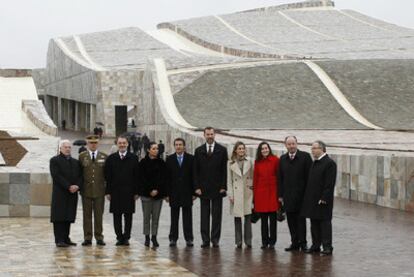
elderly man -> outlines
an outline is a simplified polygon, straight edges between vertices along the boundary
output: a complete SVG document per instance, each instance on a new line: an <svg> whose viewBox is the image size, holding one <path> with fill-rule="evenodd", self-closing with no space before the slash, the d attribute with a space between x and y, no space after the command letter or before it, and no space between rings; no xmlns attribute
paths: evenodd
<svg viewBox="0 0 414 277"><path fill-rule="evenodd" d="M73 243L69 237L70 231L70 224L75 222L78 198L78 192L82 187L82 177L80 163L75 159L71 157L71 143L67 140L62 140L60 144L60 154L50 159L50 170L53 182L53 187L51 209L51 221L53 224L56 247L61 247L76 246L76 243Z"/></svg>
<svg viewBox="0 0 414 277"><path fill-rule="evenodd" d="M302 215L307 218L311 218L311 224L312 246L304 252L309 253L319 253L321 244L323 247L322 255L331 255L333 251L332 242L332 215L334 196L334 188L336 180L337 167L335 162L326 154L326 144L321 141L315 141L312 145L311 151L314 158L314 161L310 170L307 186L302 207Z"/></svg>
<svg viewBox="0 0 414 277"><path fill-rule="evenodd" d="M306 232L306 219L300 215L301 208L305 191L310 167L312 163L312 159L309 153L298 150L297 138L294 136L289 136L285 138L285 144L287 151L280 159L278 174L279 196L279 201L283 203L286 212L288 225L291 237L291 245L284 250L287 251L291 251L300 250L304 251L307 249Z"/></svg>
<svg viewBox="0 0 414 277"><path fill-rule="evenodd" d="M104 246L105 244L102 233L103 229L102 225L105 200L105 190L104 167L107 155L98 150L99 136L97 135L90 135L86 137L87 145L87 151L82 152L79 156L79 160L82 166L83 172L83 189L81 189L83 213L83 221L84 239L83 246L88 246L92 244L92 237L94 233L97 245ZM94 221L94 232L92 232L92 221ZM92 220L92 215L93 213L93 220Z"/></svg>

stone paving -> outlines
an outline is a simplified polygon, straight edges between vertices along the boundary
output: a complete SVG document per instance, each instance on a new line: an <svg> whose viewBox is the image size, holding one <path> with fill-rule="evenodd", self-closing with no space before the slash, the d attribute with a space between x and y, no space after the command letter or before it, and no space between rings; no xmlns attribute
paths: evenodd
<svg viewBox="0 0 414 277"><path fill-rule="evenodd" d="M196 200L193 210L194 217L195 246L187 249L182 242L182 230L177 248L168 248L169 216L169 208L164 202L160 221L159 238L160 248L155 251L143 247L142 222L142 213L139 199L137 212L134 217L131 247L114 247L115 237L113 233L112 218L107 212L108 207L107 202L104 226L105 239L108 245L104 247L82 247L79 243L83 240L81 210L79 209L77 222L72 225L71 237L79 246L66 249L59 249L54 246L52 228L48 218L0 218L0 276L161 276L253 276L414 276L414 266L411 261L414 254L411 235L414 227L414 214L364 204L336 199L333 223L334 253L332 257L321 257L317 255L307 255L300 253L287 253L282 249L290 244L286 221L278 224L278 240L275 250L260 250L260 222L253 225L253 249L235 249L233 221L229 213L228 202L225 198L224 205L222 240L219 249L200 249L201 240L199 232L199 204Z"/></svg>

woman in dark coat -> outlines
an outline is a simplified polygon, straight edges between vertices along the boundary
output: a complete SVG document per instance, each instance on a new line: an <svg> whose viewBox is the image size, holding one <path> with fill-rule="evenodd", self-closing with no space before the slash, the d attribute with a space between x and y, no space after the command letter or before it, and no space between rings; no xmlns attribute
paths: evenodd
<svg viewBox="0 0 414 277"><path fill-rule="evenodd" d="M123 245L129 245L129 241L132 227L132 216L135 211L135 203L138 198L138 189L139 181L138 177L139 167L138 157L135 155L127 151L128 142L126 137L120 136L117 140L118 151L109 156L106 161L104 170L106 182L106 195L110 203L110 213L113 213L114 221L114 227L117 238L116 246ZM124 231L122 231L122 215L125 221Z"/></svg>
<svg viewBox="0 0 414 277"><path fill-rule="evenodd" d="M254 167L254 177L253 182L254 208L255 212L260 213L261 223L262 249L270 248L274 248L277 240L277 212L280 206L278 199L277 182L277 172L279 165L279 158L273 154L269 144L266 141L259 144L256 155L256 159Z"/></svg>
<svg viewBox="0 0 414 277"><path fill-rule="evenodd" d="M143 228L143 232L145 236L145 246L149 247L150 241L150 234L152 235L151 240L153 244L153 247L158 247L157 235L159 218L161 211L163 199L167 196L166 181L167 169L164 161L158 157L158 145L154 142L150 142L146 157L141 160L139 168L140 168L140 187L139 194L141 197L144 220Z"/></svg>
<svg viewBox="0 0 414 277"><path fill-rule="evenodd" d="M51 209L51 222L53 223L54 227L55 242L58 247L66 247L70 245L77 245L69 239L70 228L70 224L75 222L78 198L78 192L82 186L81 166L78 160L75 159L70 156L71 150L71 145L69 141L63 140L60 145L60 154L54 157L50 161L50 171L53 181L53 185Z"/></svg>

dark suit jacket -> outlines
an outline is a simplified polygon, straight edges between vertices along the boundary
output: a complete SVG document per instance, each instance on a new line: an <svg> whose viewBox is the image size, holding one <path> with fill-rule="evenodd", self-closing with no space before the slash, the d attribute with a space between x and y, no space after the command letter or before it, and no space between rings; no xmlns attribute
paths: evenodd
<svg viewBox="0 0 414 277"><path fill-rule="evenodd" d="M215 145L214 150L211 156L207 156L206 144L202 145L195 150L194 161L194 165L193 169L195 190L200 188L202 192L201 198L208 199L214 199L219 197L223 197L225 195L220 194L220 190L223 189L227 190L227 164L228 158L227 149L221 145L216 142Z"/></svg>
<svg viewBox="0 0 414 277"><path fill-rule="evenodd" d="M312 164L312 159L309 153L298 150L293 160L290 160L289 152L281 156L280 159L278 174L279 196L283 198L284 202L284 207L286 212L300 212L302 204L308 178L309 170Z"/></svg>
<svg viewBox="0 0 414 277"><path fill-rule="evenodd" d="M134 195L138 195L139 183L139 167L138 156L128 152L123 160L120 159L119 152L115 152L108 157L105 163L104 172L107 185L105 194L111 194L110 209L110 213L135 213L135 202Z"/></svg>
<svg viewBox="0 0 414 277"><path fill-rule="evenodd" d="M336 163L327 155L320 160L314 161L310 170L302 208L302 215L308 218L322 220L332 220L332 215L334 196L334 188L336 180L337 168ZM319 200L327 201L327 204L318 204Z"/></svg>
<svg viewBox="0 0 414 277"><path fill-rule="evenodd" d="M148 155L140 161L139 166L140 177L139 194L140 196L149 197L153 199L160 199L164 198L167 194L166 186L167 172L164 160L158 158L154 159L150 159ZM150 194L152 190L157 190L158 194L153 198Z"/></svg>
<svg viewBox="0 0 414 277"><path fill-rule="evenodd" d="M177 158L177 154L174 154L167 157L166 164L168 173L167 184L168 191L169 201L171 207L187 207L192 206L193 202L192 198L194 194L193 173L194 156L185 152L181 168L179 165Z"/></svg>

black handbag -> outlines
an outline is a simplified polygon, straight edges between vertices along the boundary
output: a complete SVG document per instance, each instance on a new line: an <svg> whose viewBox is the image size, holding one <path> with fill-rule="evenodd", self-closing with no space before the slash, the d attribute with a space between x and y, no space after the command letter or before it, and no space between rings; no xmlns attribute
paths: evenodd
<svg viewBox="0 0 414 277"><path fill-rule="evenodd" d="M285 220L286 216L285 211L283 205L281 205L281 206L277 212L277 221L281 222Z"/></svg>
<svg viewBox="0 0 414 277"><path fill-rule="evenodd" d="M254 209L252 209L251 220L252 223L257 223L260 219L260 214L254 211Z"/></svg>

